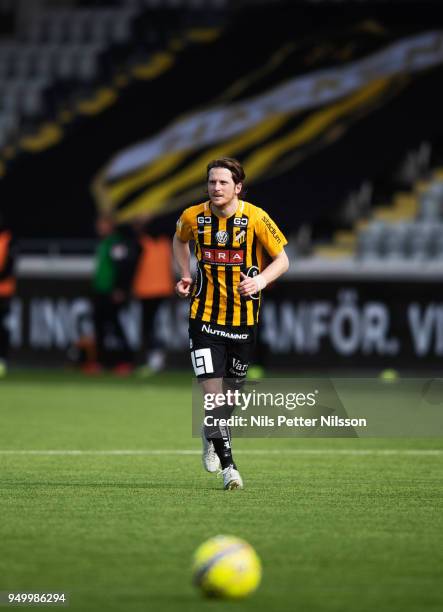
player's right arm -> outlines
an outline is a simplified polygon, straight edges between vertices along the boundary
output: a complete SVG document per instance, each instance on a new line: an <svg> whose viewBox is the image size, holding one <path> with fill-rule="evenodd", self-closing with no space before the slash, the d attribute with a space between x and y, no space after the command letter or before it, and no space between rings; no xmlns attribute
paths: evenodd
<svg viewBox="0 0 443 612"><path fill-rule="evenodd" d="M178 220L177 225L176 232L173 239L173 249L174 259L179 271L181 278L177 283L175 289L177 295L181 298L189 297L192 283L192 279L190 271L190 256L189 241L192 237L192 230L190 226L186 221L186 210Z"/></svg>
<svg viewBox="0 0 443 612"><path fill-rule="evenodd" d="M176 232L173 241L173 251L176 264L180 272L181 279L177 283L175 289L178 296L182 298L189 297L192 280L190 272L190 255L189 244L188 242L184 242L178 237Z"/></svg>

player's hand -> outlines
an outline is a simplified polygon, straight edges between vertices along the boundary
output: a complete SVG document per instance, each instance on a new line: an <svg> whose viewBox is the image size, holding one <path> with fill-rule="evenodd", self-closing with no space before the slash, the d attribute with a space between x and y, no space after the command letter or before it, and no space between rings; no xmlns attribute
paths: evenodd
<svg viewBox="0 0 443 612"><path fill-rule="evenodd" d="M262 290L266 286L266 282L262 275L257 275L254 277L250 277L246 276L243 272L240 272L241 278L242 279L238 286L238 291L241 296L250 296Z"/></svg>
<svg viewBox="0 0 443 612"><path fill-rule="evenodd" d="M192 278L186 277L182 277L177 283L175 289L177 295L181 298L185 298L189 297L192 283Z"/></svg>

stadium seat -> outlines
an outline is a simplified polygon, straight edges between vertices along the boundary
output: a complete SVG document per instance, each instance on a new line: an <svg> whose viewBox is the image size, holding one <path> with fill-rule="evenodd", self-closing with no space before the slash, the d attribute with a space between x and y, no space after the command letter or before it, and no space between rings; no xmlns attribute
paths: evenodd
<svg viewBox="0 0 443 612"><path fill-rule="evenodd" d="M78 56L81 51L81 45L65 45L60 47L58 55L55 59L55 75L62 80L72 80L76 77Z"/></svg>
<svg viewBox="0 0 443 612"><path fill-rule="evenodd" d="M357 245L357 256L361 259L372 259L380 257L383 253L384 249L383 243L387 230L385 222L375 221L359 234Z"/></svg>
<svg viewBox="0 0 443 612"><path fill-rule="evenodd" d="M88 40L100 44L105 44L109 39L109 24L107 18L105 14L100 17L99 16L95 17L89 27L89 31Z"/></svg>
<svg viewBox="0 0 443 612"><path fill-rule="evenodd" d="M442 214L443 206L442 208L443 201L443 197L434 191L429 190L422 194L420 198L420 208L419 215L420 219L429 221L434 220L441 218Z"/></svg>
<svg viewBox="0 0 443 612"><path fill-rule="evenodd" d="M11 75L13 68L13 62L15 53L19 47L14 43L4 43L0 45L0 62L3 66L2 70L5 77Z"/></svg>
<svg viewBox="0 0 443 612"><path fill-rule="evenodd" d="M434 224L427 222L415 222L412 226L412 230L407 244L406 253L407 256L415 260L419 260L430 259L432 252L431 247L434 231Z"/></svg>
<svg viewBox="0 0 443 612"><path fill-rule="evenodd" d="M441 225L440 227L434 243L434 258L436 259L443 260L443 228Z"/></svg>
<svg viewBox="0 0 443 612"><path fill-rule="evenodd" d="M70 43L79 44L86 42L90 39L89 33L91 28L90 27L94 20L93 15L93 11L89 10L80 10L73 13L69 26L68 37Z"/></svg>
<svg viewBox="0 0 443 612"><path fill-rule="evenodd" d="M8 80L2 82L0 85L0 110L14 112L19 106L21 97L25 89L25 84L23 80Z"/></svg>
<svg viewBox="0 0 443 612"><path fill-rule="evenodd" d="M2 111L1 113L0 111L0 122L3 128L10 130L16 127L18 122L17 115L14 113L6 112Z"/></svg>
<svg viewBox="0 0 443 612"><path fill-rule="evenodd" d="M79 50L76 63L75 76L82 81L91 81L96 78L98 71L98 54L100 47L96 45L91 45L87 46L82 46Z"/></svg>
<svg viewBox="0 0 443 612"><path fill-rule="evenodd" d="M431 184L428 191L434 196L440 199L441 200L443 200L443 182L439 180L434 180Z"/></svg>
<svg viewBox="0 0 443 612"><path fill-rule="evenodd" d="M33 68L36 55L38 52L38 46L32 45L28 45L17 49L11 59L12 69L12 75L16 78L20 78L25 79L31 76L33 72Z"/></svg>
<svg viewBox="0 0 443 612"><path fill-rule="evenodd" d="M52 78L54 74L54 47L50 46L39 46L38 50L34 59L34 75L44 77L48 79Z"/></svg>
<svg viewBox="0 0 443 612"><path fill-rule="evenodd" d="M392 260L395 259L404 259L407 249L407 243L410 237L412 230L411 225L407 223L401 223L401 222L391 226L387 231L384 240L384 252L386 257Z"/></svg>
<svg viewBox="0 0 443 612"><path fill-rule="evenodd" d="M12 134L14 133L18 126L18 119L16 113L6 112L0 112L0 147L5 145Z"/></svg>
<svg viewBox="0 0 443 612"><path fill-rule="evenodd" d="M7 79L9 75L9 65L7 61L3 58L0 55L0 82Z"/></svg>
<svg viewBox="0 0 443 612"><path fill-rule="evenodd" d="M127 10L125 11L120 11L115 16L110 24L110 38L112 42L121 44L126 42L130 37L131 33L132 21L135 13L131 10Z"/></svg>
<svg viewBox="0 0 443 612"><path fill-rule="evenodd" d="M24 116L24 117L29 118L36 117L44 113L44 91L48 86L48 81L44 78L36 78L28 83L25 92L25 94L21 100L20 109Z"/></svg>
<svg viewBox="0 0 443 612"><path fill-rule="evenodd" d="M48 13L47 18L47 41L51 43L64 43L67 39L67 33L70 17L69 13L62 12L58 13L53 13L55 14Z"/></svg>

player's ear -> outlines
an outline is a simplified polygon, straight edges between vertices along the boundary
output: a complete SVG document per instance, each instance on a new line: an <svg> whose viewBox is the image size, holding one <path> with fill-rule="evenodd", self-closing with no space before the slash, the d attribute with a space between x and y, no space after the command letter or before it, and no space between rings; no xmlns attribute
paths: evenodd
<svg viewBox="0 0 443 612"><path fill-rule="evenodd" d="M241 193L242 187L243 186L241 182L235 185L235 194L238 195Z"/></svg>

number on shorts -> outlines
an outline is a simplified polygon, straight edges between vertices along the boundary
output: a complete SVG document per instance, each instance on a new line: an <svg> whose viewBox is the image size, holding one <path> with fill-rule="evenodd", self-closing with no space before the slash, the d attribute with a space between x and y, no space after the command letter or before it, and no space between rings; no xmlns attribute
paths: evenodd
<svg viewBox="0 0 443 612"><path fill-rule="evenodd" d="M196 376L212 373L214 372L213 362L212 360L211 349L207 348L203 349L198 349L191 352L191 357L192 363L194 370Z"/></svg>

